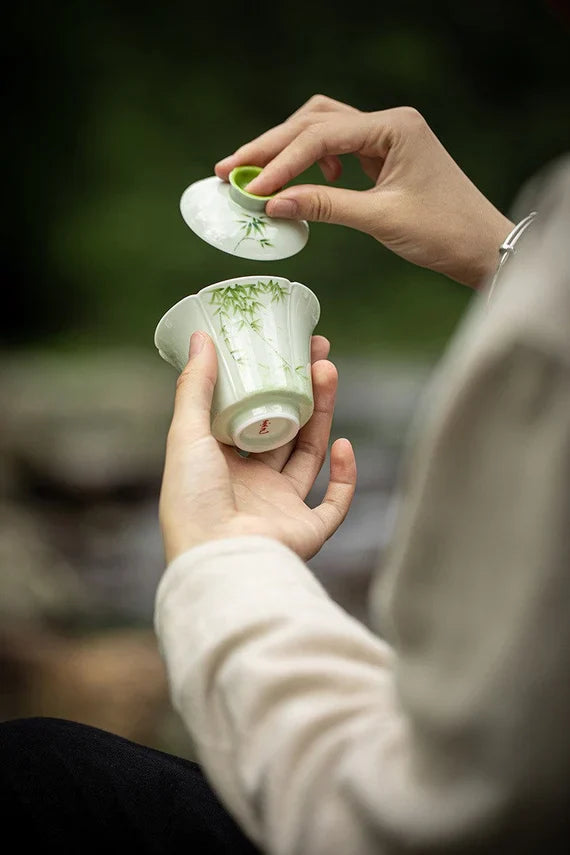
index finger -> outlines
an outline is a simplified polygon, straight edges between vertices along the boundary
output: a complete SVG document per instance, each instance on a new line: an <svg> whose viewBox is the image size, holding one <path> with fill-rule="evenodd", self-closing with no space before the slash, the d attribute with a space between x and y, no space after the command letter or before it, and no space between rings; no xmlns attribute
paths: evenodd
<svg viewBox="0 0 570 855"><path fill-rule="evenodd" d="M324 114L343 113L358 114L360 111L353 107L325 96L318 95L312 97L282 123L273 127L249 142L239 147L234 153L215 164L215 172L218 177L227 181L233 168L242 165L254 165L264 167L298 135L307 126L311 116L314 116L314 121L320 120Z"/></svg>
<svg viewBox="0 0 570 855"><path fill-rule="evenodd" d="M285 185L315 163L325 157L357 152L367 154L367 142L370 136L370 120L366 114L342 114L333 115L318 121L301 131L268 163L263 170L247 187L247 191L259 195L269 195ZM377 156L381 153L374 150L373 155Z"/></svg>

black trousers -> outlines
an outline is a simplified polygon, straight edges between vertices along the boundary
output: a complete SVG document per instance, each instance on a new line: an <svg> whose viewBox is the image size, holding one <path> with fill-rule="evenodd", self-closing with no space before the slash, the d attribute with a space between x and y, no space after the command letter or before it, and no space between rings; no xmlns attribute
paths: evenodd
<svg viewBox="0 0 570 855"><path fill-rule="evenodd" d="M27 844L38 847L27 851L57 852L61 854L95 852L105 855L199 853L207 855L259 855L259 851L246 837L219 801L196 763L134 743L116 735L79 723L53 718L27 718L0 722L0 826L4 841L9 832L14 832L18 850Z"/></svg>

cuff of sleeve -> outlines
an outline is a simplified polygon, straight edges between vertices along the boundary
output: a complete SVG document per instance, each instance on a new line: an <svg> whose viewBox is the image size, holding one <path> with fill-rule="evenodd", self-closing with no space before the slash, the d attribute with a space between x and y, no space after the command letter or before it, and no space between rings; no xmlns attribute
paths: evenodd
<svg viewBox="0 0 570 855"><path fill-rule="evenodd" d="M286 604L283 599L285 589L287 594L284 600L290 602L297 598L295 592L330 599L325 590L306 565L291 549L272 538L255 535L244 536L215 540L192 548L179 556L168 565L158 587L155 602L155 629L159 638L168 614L183 599L187 605L200 602L206 607L214 596L219 604L248 600L250 604L263 601L267 607L269 602Z"/></svg>
<svg viewBox="0 0 570 855"><path fill-rule="evenodd" d="M295 553L276 539L260 535L244 535L210 540L187 550L171 561L166 568L165 575L173 568L182 564L186 567L199 563L212 557L218 557L246 552L251 553L263 552L270 550L279 553L285 553L299 560Z"/></svg>

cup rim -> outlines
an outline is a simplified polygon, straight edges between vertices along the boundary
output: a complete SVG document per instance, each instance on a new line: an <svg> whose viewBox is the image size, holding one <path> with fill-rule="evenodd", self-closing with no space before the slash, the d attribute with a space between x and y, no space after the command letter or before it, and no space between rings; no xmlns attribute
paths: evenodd
<svg viewBox="0 0 570 855"><path fill-rule="evenodd" d="M218 288L232 284L238 285L253 279L270 279L288 283L288 284L300 286L312 296L316 302L317 312L317 323L320 318L321 310L320 303L315 293L307 286L302 283L295 280L290 280L285 277L273 275L261 274L251 274L233 278L228 278L209 285L205 286L195 293L187 295L171 306L163 315L158 322L155 329L154 340L155 346L158 347L158 334L160 329L170 314L180 307L183 304L197 298L202 294L207 293Z"/></svg>

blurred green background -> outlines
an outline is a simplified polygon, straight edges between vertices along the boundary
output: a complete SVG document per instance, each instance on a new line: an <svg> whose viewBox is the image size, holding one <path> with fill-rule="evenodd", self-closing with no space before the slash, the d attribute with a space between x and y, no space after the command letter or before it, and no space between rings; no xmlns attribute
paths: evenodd
<svg viewBox="0 0 570 855"><path fill-rule="evenodd" d="M2 314L3 347L100 348L121 343L151 348L155 324L172 302L217 280L258 271L295 278L315 289L323 305L319 331L331 337L336 353L386 351L438 354L472 297L466 288L395 258L369 237L339 226L313 225L308 246L296 257L271 264L250 262L224 254L200 241L183 223L177 204L187 184L212 174L215 161L282 120L318 91L367 111L409 104L418 108L469 177L503 210L507 210L518 188L538 167L569 147L569 33L549 3L482 0L475 4L409 2L364 4L313 4L305 2L191 5L180 0L159 4L78 0L47 5L23 3L12 9L4 40L11 61L5 134L9 147L4 173L4 206L7 217L7 286L16 307ZM368 187L355 162L347 157L341 185ZM315 166L301 180L323 180Z"/></svg>

